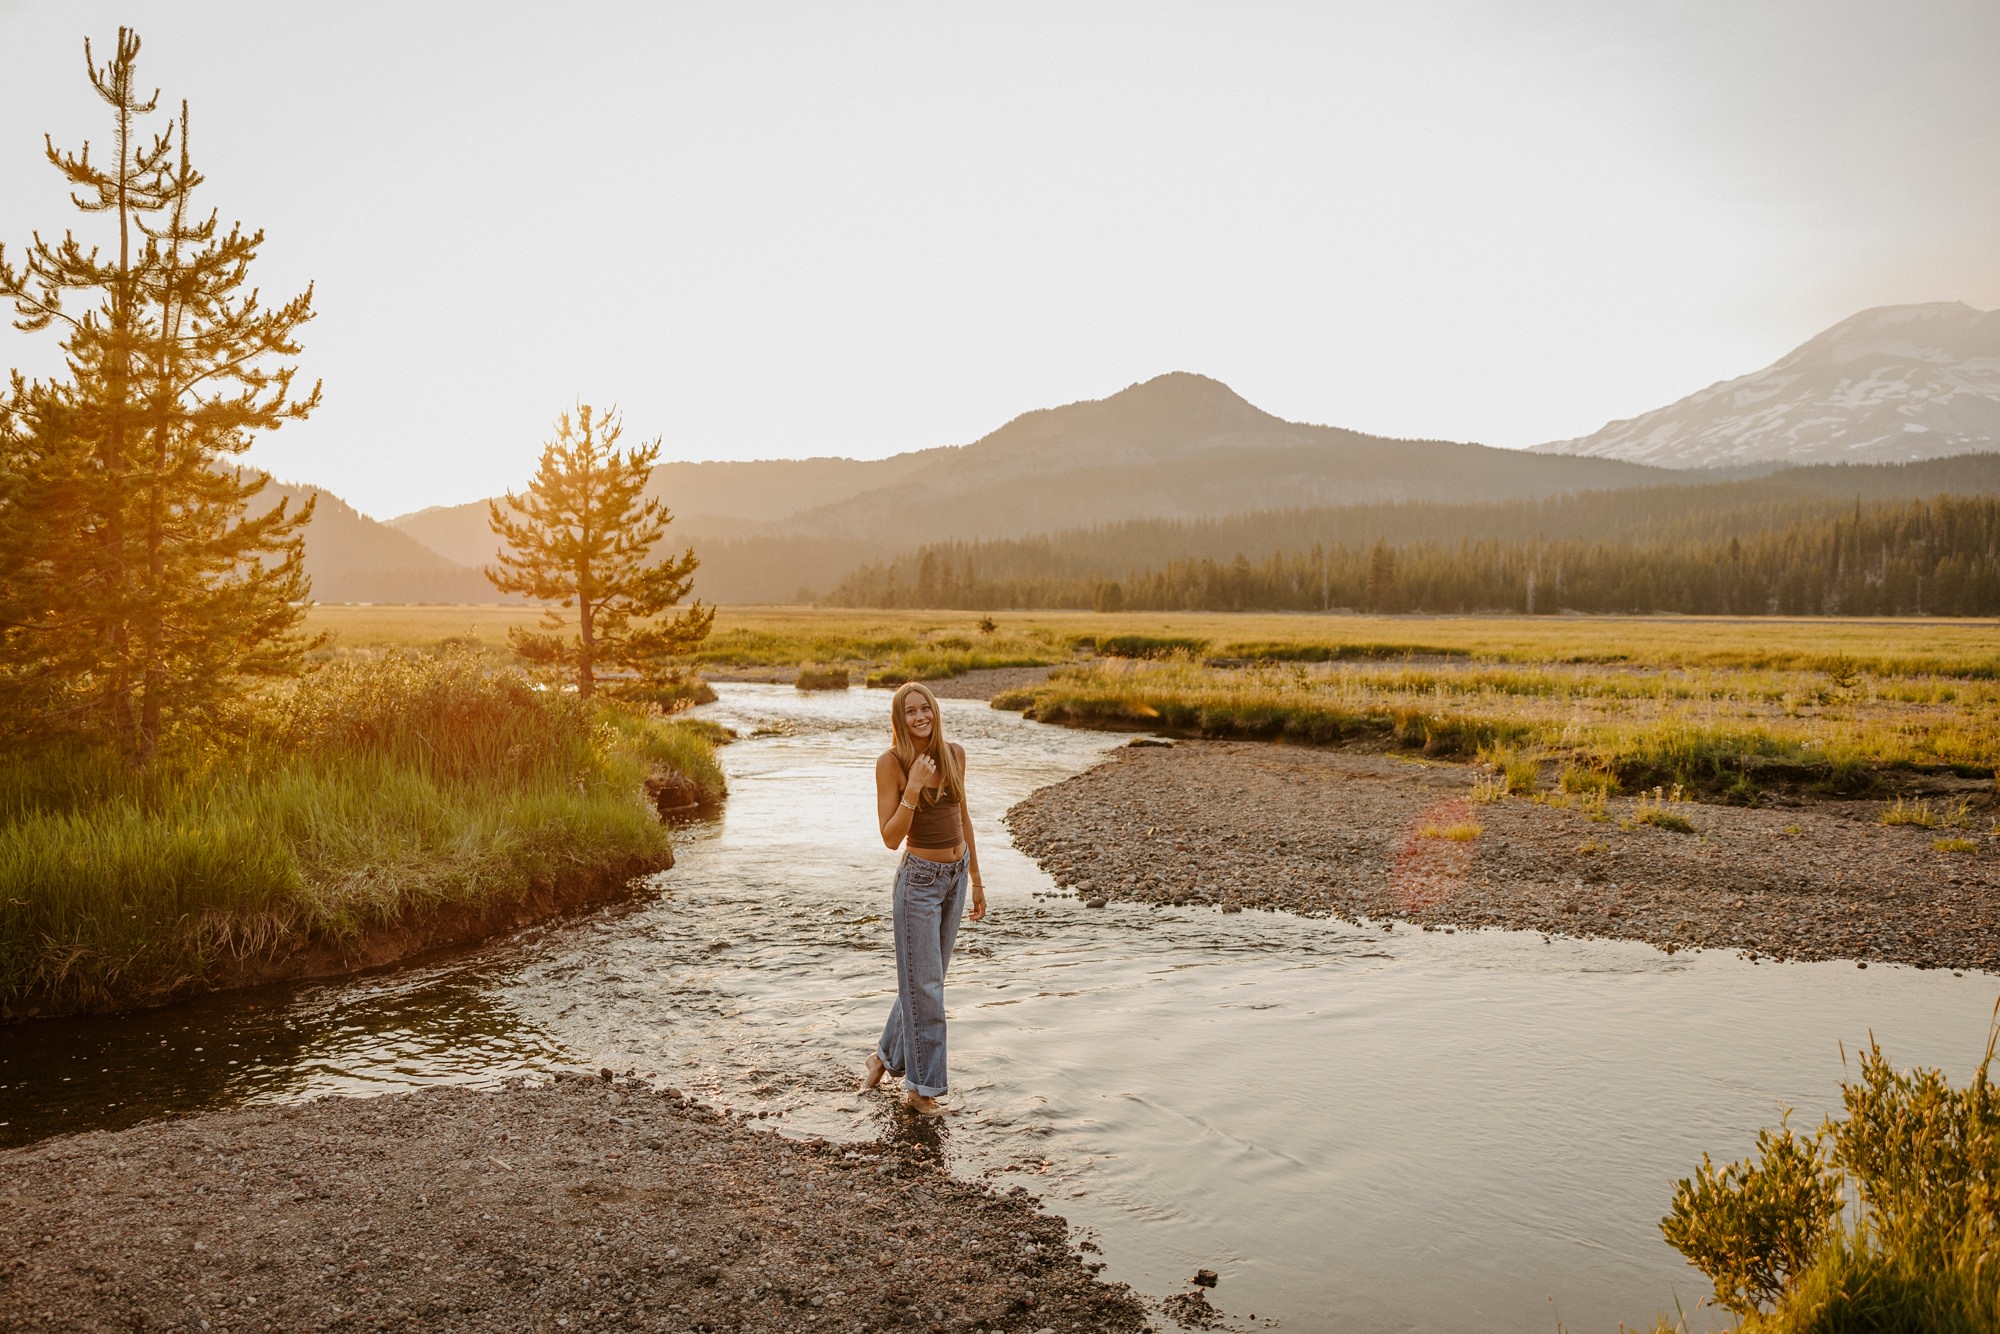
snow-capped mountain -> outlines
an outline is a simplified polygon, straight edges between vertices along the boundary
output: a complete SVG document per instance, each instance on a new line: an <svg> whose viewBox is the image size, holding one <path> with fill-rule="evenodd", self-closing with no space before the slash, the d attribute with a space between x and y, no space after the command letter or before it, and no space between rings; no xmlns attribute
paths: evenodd
<svg viewBox="0 0 2000 1334"><path fill-rule="evenodd" d="M1536 446L1539 452L1593 456L1677 468L1764 463L1897 462L2000 449L2000 311L1981 312L1957 301L1871 308L1835 325L1764 370L1715 385L1640 417L1610 423L1590 436Z"/></svg>

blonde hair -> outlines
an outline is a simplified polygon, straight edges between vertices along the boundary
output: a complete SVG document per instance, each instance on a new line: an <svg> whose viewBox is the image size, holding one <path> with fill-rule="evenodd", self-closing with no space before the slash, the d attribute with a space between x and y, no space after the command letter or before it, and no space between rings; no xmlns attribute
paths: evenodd
<svg viewBox="0 0 2000 1334"><path fill-rule="evenodd" d="M916 740L909 731L904 715L905 700L913 693L921 695L930 704L933 715L932 733L926 751L938 766L941 793L962 804L964 799L962 770L955 752L945 739L942 713L935 696L923 683L912 681L901 686L892 698L891 715L894 754L906 777L920 754ZM937 798L927 786L919 792L919 805L932 805Z"/></svg>

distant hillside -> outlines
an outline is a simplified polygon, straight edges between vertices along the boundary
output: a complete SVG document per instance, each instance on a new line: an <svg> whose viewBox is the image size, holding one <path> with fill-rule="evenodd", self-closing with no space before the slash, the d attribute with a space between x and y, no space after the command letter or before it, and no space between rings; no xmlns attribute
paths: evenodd
<svg viewBox="0 0 2000 1334"><path fill-rule="evenodd" d="M891 485L801 511L786 522L794 530L854 536L879 532L890 513L906 538L1016 536L1146 517L1204 518L1283 505L1349 504L1370 501L1504 499L1667 480L1659 471L1606 460L1554 459L1472 444L1387 439L1336 428L1287 422L1249 404L1225 385L1203 376L1176 372L1134 385L1109 398L1027 413L963 449L932 451L924 465Z"/></svg>
<svg viewBox="0 0 2000 1334"><path fill-rule="evenodd" d="M1991 615L2000 611L2000 455L1979 455L1911 464L1793 469L1762 478L1720 481L1682 472L1687 484L1472 504L1421 502L1268 511L1204 521L1143 520L1041 537L925 544L849 573L825 599L835 605L971 609L1116 607L1142 610L1669 611L1732 614Z"/></svg>
<svg viewBox="0 0 2000 1334"><path fill-rule="evenodd" d="M260 496L259 512L282 499L289 501L294 511L310 496L317 495L314 516L305 533L307 573L312 582L312 597L321 602L423 602L446 603L491 602L502 600L478 571L461 567L404 534L357 512L340 498L320 488L273 481Z"/></svg>
<svg viewBox="0 0 2000 1334"><path fill-rule="evenodd" d="M1590 436L1538 446L1536 453L1604 458L1678 468L1768 463L1881 462L1921 459L2000 449L2000 311L1984 312L1955 302L1883 307L1864 311L1830 328L1762 371L1718 384L1638 418L1613 422Z"/></svg>
<svg viewBox="0 0 2000 1334"><path fill-rule="evenodd" d="M1205 519L1272 507L1414 500L1499 500L1671 481L1673 474L1610 460L1553 458L1471 444L1396 440L1277 419L1208 377L1174 372L1107 397L1024 414L970 445L938 448L868 462L834 459L661 465L652 487L677 514L669 542L695 545L705 564L695 583L701 596L718 601L780 601L823 589L867 561L883 559L905 543L942 538L1004 538L1145 518ZM404 515L389 524L462 564L492 559L484 502Z"/></svg>
<svg viewBox="0 0 2000 1334"><path fill-rule="evenodd" d="M825 457L796 460L678 462L660 463L650 481L649 494L667 501L676 518L670 532L674 542L708 541L764 532L798 511L890 485L922 466L932 451L920 451L875 461ZM429 508L387 520L387 524L455 562L476 567L490 563L496 552L485 499L460 505Z"/></svg>

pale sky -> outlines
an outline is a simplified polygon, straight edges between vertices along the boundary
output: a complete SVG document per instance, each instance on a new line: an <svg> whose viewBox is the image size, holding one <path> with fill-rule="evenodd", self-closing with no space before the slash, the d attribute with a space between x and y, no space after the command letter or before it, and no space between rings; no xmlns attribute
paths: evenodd
<svg viewBox="0 0 2000 1334"><path fill-rule="evenodd" d="M1939 299L2000 307L2000 5L1990 0L1556 0L1375 3L715 4L178 3L0 0L0 239L13 259L32 230L99 227L71 210L40 143L109 145L108 119L83 78L82 37L108 51L120 21L142 33L141 81L190 104L207 206L270 233L255 279L275 296L318 282L303 369L325 380L326 406L250 455L285 479L321 483L378 518L521 486L555 415L576 399L623 405L632 437L662 435L667 459L870 456L973 440L1024 410L1104 395L1170 369L1208 373L1279 416L1387 434L1526 445L1585 433L1769 362L1827 325L1867 306ZM0 367L52 368L51 340L0 328Z"/></svg>

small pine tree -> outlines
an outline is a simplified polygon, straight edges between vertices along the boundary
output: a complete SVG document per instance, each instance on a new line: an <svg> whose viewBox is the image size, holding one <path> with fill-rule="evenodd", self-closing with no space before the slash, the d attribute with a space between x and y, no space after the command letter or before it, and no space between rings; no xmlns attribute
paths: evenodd
<svg viewBox="0 0 2000 1334"><path fill-rule="evenodd" d="M507 547L484 573L497 589L558 605L543 612L543 631L510 630L515 651L531 662L573 668L579 695L592 696L599 664L635 671L644 685L676 681L680 662L709 634L714 612L698 600L671 618L662 615L688 595L699 562L692 549L655 563L649 557L673 517L662 501L641 498L659 454L659 441L620 453L615 446L624 429L615 408L600 419L590 405L579 405L574 421L567 412L558 420L556 438L544 445L536 475L523 495L506 494L506 513L499 502L489 502L489 524Z"/></svg>
<svg viewBox="0 0 2000 1334"><path fill-rule="evenodd" d="M247 512L268 479L227 465L260 432L306 417L319 402L319 389L293 397L293 368L268 365L299 353L295 331L312 317L311 290L285 304L265 308L247 276L264 238L195 214L191 198L203 180L188 158L188 107L158 135L142 134L139 121L157 108L158 94L141 99L133 82L140 38L121 28L113 60L100 68L85 41L88 77L116 119L111 161L45 147L81 212L108 216L118 228L115 255L86 246L69 232L57 244L35 237L16 269L0 251L0 296L12 301L21 330L62 329L68 379L31 383L14 374L0 431L1 523L13 534L0 549L0 696L5 731L76 731L107 737L138 764L150 763L174 726L210 723L230 710L246 677L296 671L303 662L303 530L313 507Z"/></svg>

